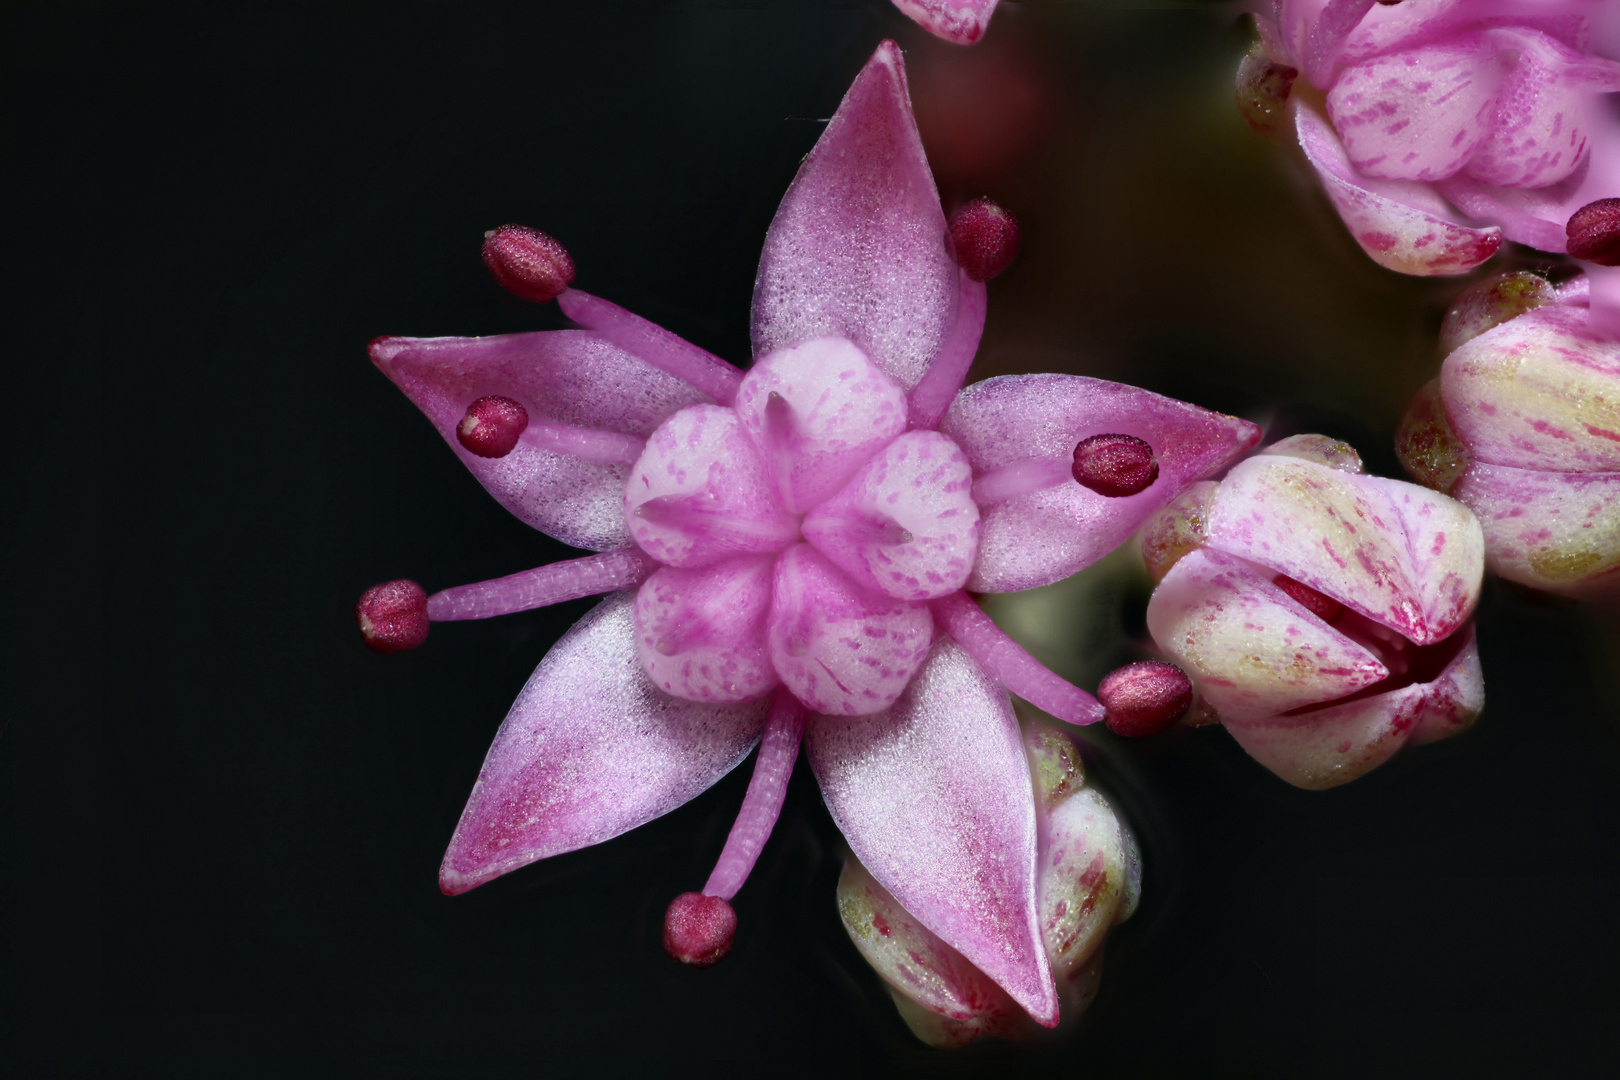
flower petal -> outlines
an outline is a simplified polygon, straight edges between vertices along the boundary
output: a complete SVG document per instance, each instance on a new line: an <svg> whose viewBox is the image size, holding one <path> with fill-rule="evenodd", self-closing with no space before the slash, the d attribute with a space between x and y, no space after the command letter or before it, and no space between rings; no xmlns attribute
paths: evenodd
<svg viewBox="0 0 1620 1080"><path fill-rule="evenodd" d="M941 428L965 450L976 474L1036 457L1070 463L1077 442L1094 435L1113 433L1135 436L1153 447L1160 469L1157 481L1133 496L1110 498L1070 482L1001 502L984 512L979 542L979 557L966 587L981 592L1017 591L1064 579L1119 546L1151 515L1194 481L1218 469L1259 440L1259 429L1251 423L1120 384L1076 376L1046 374L1000 377L969 385L958 395Z"/></svg>
<svg viewBox="0 0 1620 1080"><path fill-rule="evenodd" d="M1620 471L1620 343L1598 339L1587 333L1587 311L1562 304L1541 307L1504 323L1462 345L1447 357L1441 372L1441 395L1454 430L1479 461L1518 468L1551 471Z"/></svg>
<svg viewBox="0 0 1620 1080"><path fill-rule="evenodd" d="M1475 462L1452 490L1455 497L1470 507L1482 522L1490 570L1505 578L1535 588L1564 593L1579 593L1600 585L1616 585L1615 571L1620 568L1620 473L1543 472Z"/></svg>
<svg viewBox="0 0 1620 1080"><path fill-rule="evenodd" d="M820 337L834 335L849 339L906 391L916 385L946 337L958 292L958 273L944 246L946 222L913 118L899 48L884 41L860 73L784 197L768 232L756 282L753 315L754 356L758 357Z"/></svg>
<svg viewBox="0 0 1620 1080"><path fill-rule="evenodd" d="M458 894L538 859L602 842L673 810L711 786L744 759L761 734L768 702L710 706L675 698L657 689L646 677L637 656L631 593L620 593L598 605L553 647L526 684L496 735L439 871L443 891Z"/></svg>
<svg viewBox="0 0 1620 1080"><path fill-rule="evenodd" d="M1180 558L1155 591L1147 607L1147 625L1156 643L1182 665L1195 680L1201 696L1227 720L1264 717L1299 707L1341 698L1383 680L1389 673L1375 655L1304 608L1245 560L1207 547Z"/></svg>
<svg viewBox="0 0 1620 1080"><path fill-rule="evenodd" d="M960 45L972 45L981 38L999 0L893 0L895 7L936 36Z"/></svg>
<svg viewBox="0 0 1620 1080"><path fill-rule="evenodd" d="M568 544L590 550L605 551L631 546L621 507L627 466L586 461L541 450L522 442L503 458L488 459L471 454L459 444L455 431L473 400L496 394L517 400L532 418L644 437L675 410L707 399L700 391L591 335L574 330L476 338L381 338L371 344L372 361L420 408L479 482L520 520Z"/></svg>
<svg viewBox="0 0 1620 1080"><path fill-rule="evenodd" d="M905 601L860 588L811 546L799 543L778 558L769 626L769 657L786 685L810 710L828 714L861 715L888 708L899 697L926 656L933 638L933 619L926 604Z"/></svg>
<svg viewBox="0 0 1620 1080"><path fill-rule="evenodd" d="M661 568L639 587L635 603L637 646L642 666L653 683L676 697L703 702L742 702L762 695L778 682L766 648L766 619L771 603L774 558L767 555L741 556L699 569Z"/></svg>
<svg viewBox="0 0 1620 1080"><path fill-rule="evenodd" d="M1295 105L1296 130L1304 153L1321 180L1326 194L1350 232L1369 257L1388 269L1419 276L1464 273L1493 256L1502 244L1501 229L1494 227L1477 229L1458 224L1430 185L1407 181L1380 181L1359 176L1352 167L1341 143L1326 122L1311 109Z"/></svg>
<svg viewBox="0 0 1620 1080"><path fill-rule="evenodd" d="M911 914L999 984L1040 1023L1051 1027L1057 1020L1057 996L1038 926L1035 894L1037 841L1034 802L1019 730L1006 691L989 681L956 643L941 638L908 689L889 711L864 717L813 717L807 733L807 752L831 813L861 861Z"/></svg>
<svg viewBox="0 0 1620 1080"><path fill-rule="evenodd" d="M1470 727L1482 711L1485 703L1483 672L1479 657L1474 624L1470 623L1458 635L1462 640L1460 649L1438 677L1427 684L1417 720L1408 738L1409 745L1418 745L1439 740L1460 733Z"/></svg>
<svg viewBox="0 0 1620 1080"><path fill-rule="evenodd" d="M1060 987L1072 981L1102 943L1108 929L1115 923L1128 871L1123 827L1108 801L1090 787L1059 803L1040 823L1040 865L1038 894L1045 945Z"/></svg>
<svg viewBox="0 0 1620 1080"><path fill-rule="evenodd" d="M1590 78L1565 77L1567 72L1608 69L1620 72L1620 64L1588 58L1542 33L1520 28L1502 29L1489 36L1499 46L1515 50L1518 57L1498 93L1490 129L1466 168L1467 174L1483 183L1510 187L1533 188L1555 184L1570 176L1586 157L1585 99L1593 92ZM1603 88L1620 90L1620 82Z"/></svg>
<svg viewBox="0 0 1620 1080"><path fill-rule="evenodd" d="M1283 573L1400 632L1415 643L1430 644L1449 636L1467 617L1477 600L1483 567L1483 542L1478 523L1465 507L1451 498L1405 482L1350 474L1297 458L1258 456L1233 467L1215 495L1207 526L1210 545Z"/></svg>

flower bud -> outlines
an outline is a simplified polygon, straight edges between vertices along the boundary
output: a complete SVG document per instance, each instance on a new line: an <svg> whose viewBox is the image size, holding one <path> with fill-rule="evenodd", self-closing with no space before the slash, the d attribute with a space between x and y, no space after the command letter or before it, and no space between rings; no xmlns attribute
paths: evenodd
<svg viewBox="0 0 1620 1080"><path fill-rule="evenodd" d="M521 299L543 303L552 300L568 288L575 276L574 262L566 249L556 240L543 232L520 225L507 224L486 233L481 255L485 265L498 284Z"/></svg>
<svg viewBox="0 0 1620 1080"><path fill-rule="evenodd" d="M388 653L410 650L420 646L426 639L429 629L426 593L420 585L411 580L400 579L371 587L363 593L356 605L356 616L365 644L374 651Z"/></svg>
<svg viewBox="0 0 1620 1080"><path fill-rule="evenodd" d="M1297 69L1274 61L1266 52L1262 43L1256 42L1241 61L1236 80L1236 99L1240 113L1252 129L1263 134L1273 134L1281 129L1284 121L1287 101L1298 73Z"/></svg>
<svg viewBox="0 0 1620 1080"><path fill-rule="evenodd" d="M1012 215L991 200L981 197L968 202L952 214L949 223L949 239L952 257L969 277L976 281L985 282L1003 273L1017 257L1021 239L1020 227Z"/></svg>
<svg viewBox="0 0 1620 1080"><path fill-rule="evenodd" d="M1464 291L1449 308L1443 321L1440 336L1441 354L1448 354L1466 342L1503 322L1541 306L1558 301L1557 291L1546 278L1528 271L1489 278Z"/></svg>

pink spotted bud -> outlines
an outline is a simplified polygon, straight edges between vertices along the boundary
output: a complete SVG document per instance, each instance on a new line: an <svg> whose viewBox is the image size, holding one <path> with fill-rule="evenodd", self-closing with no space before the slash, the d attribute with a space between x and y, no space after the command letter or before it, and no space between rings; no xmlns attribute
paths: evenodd
<svg viewBox="0 0 1620 1080"><path fill-rule="evenodd" d="M486 233L481 255L487 268L498 284L521 299L542 303L552 300L568 288L575 276L575 266L567 250L556 240L543 232L524 226L507 224Z"/></svg>
<svg viewBox="0 0 1620 1080"><path fill-rule="evenodd" d="M1189 677L1176 665L1160 661L1143 661L1124 666L1106 675L1099 685L1097 696L1106 710L1105 724L1117 734L1130 737L1142 737L1158 733L1170 727L1187 714L1192 704L1193 690Z"/></svg>
<svg viewBox="0 0 1620 1080"><path fill-rule="evenodd" d="M1313 588L1285 575L1279 575L1273 580L1275 584L1291 598L1324 621L1331 624L1341 617L1345 610L1343 604Z"/></svg>
<svg viewBox="0 0 1620 1080"><path fill-rule="evenodd" d="M516 401L502 396L492 395L474 400L456 429L457 440L469 452L484 458L500 458L510 454L528 425L529 419L526 409Z"/></svg>
<svg viewBox="0 0 1620 1080"><path fill-rule="evenodd" d="M1275 62L1266 52L1263 44L1256 42L1240 63L1236 83L1236 100L1241 114L1252 129L1263 134L1271 134L1281 129L1285 121L1287 102L1298 72L1294 67Z"/></svg>
<svg viewBox="0 0 1620 1080"><path fill-rule="evenodd" d="M400 579L371 587L363 593L356 605L356 616L365 644L374 651L385 653L398 652L416 648L426 640L429 628L426 594L420 585L411 580Z"/></svg>
<svg viewBox="0 0 1620 1080"><path fill-rule="evenodd" d="M1017 221L1011 214L989 199L981 197L968 202L953 213L949 222L949 240L952 257L968 276L976 281L985 282L1003 273L1017 257L1021 236Z"/></svg>
<svg viewBox="0 0 1620 1080"><path fill-rule="evenodd" d="M735 911L725 899L688 891L676 897L671 903L665 915L664 947L670 957L693 967L704 968L716 964L729 953L737 923Z"/></svg>
<svg viewBox="0 0 1620 1080"><path fill-rule="evenodd" d="M1108 498L1134 495L1148 488L1159 476L1159 468L1152 447L1143 440L1125 434L1102 434L1089 437L1076 445L1073 456L1072 475L1077 483Z"/></svg>
<svg viewBox="0 0 1620 1080"><path fill-rule="evenodd" d="M1607 198L1592 202L1578 209L1566 223L1567 251L1572 257L1608 267L1620 265L1620 198Z"/></svg>

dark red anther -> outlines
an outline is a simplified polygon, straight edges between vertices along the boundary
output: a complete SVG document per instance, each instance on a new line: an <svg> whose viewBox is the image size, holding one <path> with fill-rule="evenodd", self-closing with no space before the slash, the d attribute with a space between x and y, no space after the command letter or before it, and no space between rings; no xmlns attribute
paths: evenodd
<svg viewBox="0 0 1620 1080"><path fill-rule="evenodd" d="M557 240L542 232L524 226L508 224L486 233L481 255L486 266L499 285L520 298L541 303L550 301L567 289L576 275L574 264L568 252Z"/></svg>
<svg viewBox="0 0 1620 1080"><path fill-rule="evenodd" d="M404 651L415 648L426 640L429 628L426 594L420 585L407 578L372 586L363 593L356 605L356 616L365 644L375 651L385 653Z"/></svg>
<svg viewBox="0 0 1620 1080"><path fill-rule="evenodd" d="M688 965L701 968L711 966L725 957L730 951L737 922L735 911L726 899L688 891L678 896L671 902L665 917L664 946L669 956Z"/></svg>
<svg viewBox="0 0 1620 1080"><path fill-rule="evenodd" d="M490 395L478 399L471 404L456 430L458 442L469 452L484 458L501 458L510 453L527 427L529 419L526 409L516 401L502 396Z"/></svg>
<svg viewBox="0 0 1620 1080"><path fill-rule="evenodd" d="M984 282L1004 272L1015 259L1019 249L1021 235L1017 221L1011 214L989 199L980 197L969 202L953 212L948 225L952 257L968 276L976 281Z"/></svg>
<svg viewBox="0 0 1620 1080"><path fill-rule="evenodd" d="M1192 705L1193 689L1189 677L1176 665L1160 661L1143 661L1124 666L1103 677L1096 696L1105 708L1105 724L1118 735L1140 737L1158 733L1170 727L1186 715Z"/></svg>
<svg viewBox="0 0 1620 1080"><path fill-rule="evenodd" d="M1574 258L1610 267L1620 265L1620 198L1607 198L1595 201L1580 208L1570 217L1566 225L1567 253Z"/></svg>
<svg viewBox="0 0 1620 1080"><path fill-rule="evenodd" d="M1126 434L1099 434L1081 441L1074 449L1072 472L1075 481L1094 492L1109 497L1122 497L1137 494L1152 485L1159 475L1159 468L1152 447L1141 439Z"/></svg>
<svg viewBox="0 0 1620 1080"><path fill-rule="evenodd" d="M1343 604L1311 587L1285 575L1278 575L1273 582L1293 599L1325 622L1332 623L1342 616L1345 609Z"/></svg>

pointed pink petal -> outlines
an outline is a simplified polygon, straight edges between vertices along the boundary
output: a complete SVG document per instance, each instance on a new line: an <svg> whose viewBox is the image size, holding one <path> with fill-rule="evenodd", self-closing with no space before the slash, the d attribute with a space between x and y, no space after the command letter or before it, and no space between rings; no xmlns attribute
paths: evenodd
<svg viewBox="0 0 1620 1080"><path fill-rule="evenodd" d="M1620 471L1620 343L1600 340L1587 333L1587 312L1576 305L1547 305L1510 320L1463 344L1448 356L1441 370L1441 392L1452 427L1479 461L1519 468L1552 471Z"/></svg>
<svg viewBox="0 0 1620 1080"><path fill-rule="evenodd" d="M1201 696L1227 719L1264 717L1311 704L1335 700L1381 681L1389 672L1373 653L1305 609L1246 561L1213 549L1200 549L1179 560L1153 594L1147 610L1147 626L1156 643L1194 678Z"/></svg>
<svg viewBox="0 0 1620 1080"><path fill-rule="evenodd" d="M916 385L947 335L958 290L957 268L944 247L946 222L913 118L899 48L884 41L857 78L782 201L768 233L756 282L753 322L754 351L756 358L821 336L839 335L852 341L905 390Z"/></svg>
<svg viewBox="0 0 1620 1080"><path fill-rule="evenodd" d="M807 736L807 751L830 812L861 861L909 912L993 979L1039 1022L1050 1027L1057 1019L1057 998L1038 924L1035 898L1037 837L1031 781L1018 727L1006 692L981 673L958 645L942 638L904 695L886 712L864 717L813 717Z"/></svg>
<svg viewBox="0 0 1620 1080"><path fill-rule="evenodd" d="M1409 745L1418 745L1439 740L1460 733L1470 727L1482 711L1485 703L1483 674L1475 638L1475 626L1471 623L1458 634L1462 640L1460 649L1438 677L1426 684L1418 716L1408 739Z"/></svg>
<svg viewBox="0 0 1620 1080"><path fill-rule="evenodd" d="M495 393L520 402L534 421L547 421L644 437L676 409L704 400L701 392L587 333L563 330L482 338L381 338L371 344L372 361L420 408L471 472L499 502L526 523L572 546L601 551L631 546L623 519L622 498L628 466L586 461L542 450L522 442L505 457L492 459L477 457L462 448L454 432L472 401Z"/></svg>
<svg viewBox="0 0 1620 1080"><path fill-rule="evenodd" d="M1490 570L1508 579L1539 589L1577 594L1617 584L1615 571L1620 568L1620 473L1547 472L1476 463L1465 473L1452 492L1479 516L1484 532Z"/></svg>
<svg viewBox="0 0 1620 1080"><path fill-rule="evenodd" d="M911 431L892 442L862 468L840 493L813 509L803 520L802 535L861 585L905 600L927 600L954 592L966 583L977 553L980 513L971 496L972 472L965 455L951 439L934 431Z"/></svg>
<svg viewBox="0 0 1620 1080"><path fill-rule="evenodd" d="M927 606L860 588L811 546L799 543L778 558L769 624L769 649L772 662L787 687L812 710L827 714L860 715L888 708L903 691L926 656L933 638L933 620Z"/></svg>
<svg viewBox="0 0 1620 1080"><path fill-rule="evenodd" d="M670 697L653 686L643 674L636 652L631 593L622 593L598 605L554 646L528 681L496 735L439 871L443 891L458 894L538 859L599 843L671 811L705 790L743 760L759 736L765 718L766 701L726 706L706 705Z"/></svg>
<svg viewBox="0 0 1620 1080"><path fill-rule="evenodd" d="M941 429L966 451L976 476L1032 457L1070 464L1077 442L1097 434L1127 434L1146 441L1154 449L1160 469L1157 481L1137 495L1110 499L1071 482L1011 499L983 512L978 561L966 587L981 592L1017 591L1064 579L1116 548L1153 514L1194 481L1217 470L1259 440L1259 429L1253 424L1124 385L1082 377L1048 374L996 378L970 385L959 394Z"/></svg>
<svg viewBox="0 0 1620 1080"><path fill-rule="evenodd" d="M981 38L999 0L893 0L895 7L936 36L961 45L972 45Z"/></svg>
<svg viewBox="0 0 1620 1080"><path fill-rule="evenodd" d="M1326 122L1312 110L1295 104L1295 121L1301 147L1322 182L1327 195L1354 238L1372 260L1389 269L1418 276L1463 273L1490 258L1501 246L1500 228L1473 229L1456 223L1430 185L1407 181L1375 180L1361 176L1352 168L1341 143Z"/></svg>
<svg viewBox="0 0 1620 1080"><path fill-rule="evenodd" d="M766 617L770 608L774 559L768 555L739 556L702 569L661 568L638 589L635 605L637 648L643 668L655 685L676 697L703 702L740 702L761 696L778 682L767 652L765 637Z"/></svg>
<svg viewBox="0 0 1620 1080"><path fill-rule="evenodd" d="M1457 629L1476 603L1483 569L1483 543L1477 522L1465 506L1443 495L1404 482L1349 474L1296 458L1258 456L1233 467L1215 495L1208 524L1209 544L1290 576L1423 645L1441 641Z"/></svg>

